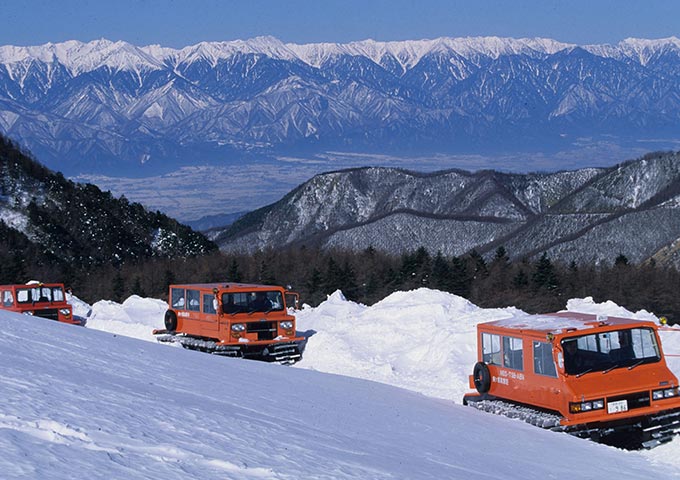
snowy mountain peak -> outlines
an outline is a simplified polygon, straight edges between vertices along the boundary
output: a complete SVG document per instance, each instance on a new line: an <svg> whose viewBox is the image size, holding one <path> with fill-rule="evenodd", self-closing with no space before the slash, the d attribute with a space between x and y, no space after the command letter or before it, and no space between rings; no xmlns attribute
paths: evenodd
<svg viewBox="0 0 680 480"><path fill-rule="evenodd" d="M644 66L648 64L651 59L658 55L668 51L674 51L680 55L680 39L674 36L666 38L658 39L627 38L614 45L605 44L597 45L589 45L582 47L593 54L607 58L622 59L627 59L632 60Z"/></svg>
<svg viewBox="0 0 680 480"><path fill-rule="evenodd" d="M519 39L497 37L442 37L434 39L380 42L370 39L343 44L333 43L321 43L300 45L296 44L287 44L288 48L297 54L300 59L311 66L319 67L332 57L340 55L356 55L368 57L380 65L386 55L390 55L397 59L405 69L413 67L424 56L431 53L454 53L464 57L484 55L495 59L504 54L531 53L542 53L551 54L563 49L574 46L545 38Z"/></svg>
<svg viewBox="0 0 680 480"><path fill-rule="evenodd" d="M123 41L112 41L104 38L84 43L74 40L37 46L0 46L0 63L8 65L29 61L33 59L48 63L56 60L64 65L74 74L90 71L103 65L115 70L159 69L168 60L178 63L191 63L197 60L206 60L211 64L239 53L267 55L272 58L287 60L300 60L317 69L331 58L342 55L364 56L381 65L386 55L396 58L405 70L412 67L424 56L431 53L453 53L467 58L485 56L495 59L502 55L515 54L553 54L561 50L577 46L547 38L473 37L442 37L431 39L396 41L378 41L370 39L346 43L335 43L285 44L273 36L260 36L251 39L216 42L204 42L178 49L154 45L138 47ZM628 38L615 45L589 45L582 47L592 53L609 57L631 57L633 52L653 52L669 46L680 50L680 38L671 37L664 39L653 40ZM639 55L641 64L645 61L645 55Z"/></svg>
<svg viewBox="0 0 680 480"><path fill-rule="evenodd" d="M436 40L435 48L445 49L449 49L462 56L467 57L477 55L487 56L496 59L502 55L526 53L538 53L551 54L556 52L573 46L572 44L561 43L551 39L539 38L528 39L524 38L520 39L490 36L492 37L474 37L452 38L445 37Z"/></svg>
<svg viewBox="0 0 680 480"><path fill-rule="evenodd" d="M669 45L680 49L680 39L674 36L665 38L659 39L650 39L634 38L630 37L625 39L617 44L621 47L628 47L636 50L647 49L658 49Z"/></svg>
<svg viewBox="0 0 680 480"><path fill-rule="evenodd" d="M74 75L94 70L103 66L108 67L115 71L122 70L134 71L159 69L163 64L156 58L138 47L122 41L113 42L106 39L100 39L85 43L73 40L55 44L49 43L40 46L18 47L6 46L0 47L0 63L5 63L10 70L12 65L25 62L33 59L48 63L57 61L63 65Z"/></svg>
<svg viewBox="0 0 680 480"><path fill-rule="evenodd" d="M206 60L214 66L220 60L227 59L237 54L260 54L279 59L292 60L297 58L295 54L285 45L279 40L274 37L267 36L253 38L248 40L239 40L220 42L204 42L175 51L169 49L163 50L156 48L150 51L158 52L166 56L174 56L178 63L191 63L198 60Z"/></svg>

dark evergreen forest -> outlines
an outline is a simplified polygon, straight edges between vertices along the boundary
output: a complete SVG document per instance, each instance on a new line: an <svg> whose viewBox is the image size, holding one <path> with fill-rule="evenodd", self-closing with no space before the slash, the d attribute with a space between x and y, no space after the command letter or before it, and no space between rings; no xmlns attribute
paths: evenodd
<svg viewBox="0 0 680 480"><path fill-rule="evenodd" d="M564 309L568 299L592 296L597 303L610 300L633 311L644 309L668 318L669 323L680 322L680 271L652 264L631 265L624 255L613 254L613 258L599 266L566 265L553 261L544 254L536 260L510 261L505 248L499 247L492 258L486 259L474 251L462 257L447 258L439 254L432 257L424 248L399 256L389 256L370 248L360 252L301 248L278 251L260 251L252 255L230 255L215 253L205 256L176 259L154 259L142 262L96 268L73 278L74 293L89 302L105 298L120 301L132 294L166 299L168 284L173 283L237 282L277 284L288 286L300 293L303 302L315 306L339 288L348 299L369 305L377 302L396 290L408 290L424 287L450 292L466 298L484 308L514 306L531 313L545 313Z"/></svg>

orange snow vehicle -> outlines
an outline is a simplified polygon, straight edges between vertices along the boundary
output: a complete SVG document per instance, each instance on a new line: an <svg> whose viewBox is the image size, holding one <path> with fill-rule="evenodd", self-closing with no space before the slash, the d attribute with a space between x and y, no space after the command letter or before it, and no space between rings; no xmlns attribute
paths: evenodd
<svg viewBox="0 0 680 480"><path fill-rule="evenodd" d="M521 419L538 426L568 433L624 449L651 448L668 441L680 431L680 401L678 380L666 364L658 334L658 326L653 322L569 312L533 315L484 323L477 325L478 360L470 377L470 387L477 390L464 396L463 403L482 410Z"/></svg>
<svg viewBox="0 0 680 480"><path fill-rule="evenodd" d="M279 286L232 283L228 284L198 284L170 285L168 307L165 316L165 329L152 331L159 342L176 342L187 348L225 356L253 358L268 361L291 364L301 359L303 337L296 337L295 317L287 313L287 306L296 306L299 298L298 293L290 292Z"/></svg>
<svg viewBox="0 0 680 480"><path fill-rule="evenodd" d="M8 285L0 285L0 308L11 311L77 325L84 325L84 319L73 316L71 305L66 302L63 284L51 283L30 282L26 284Z"/></svg>

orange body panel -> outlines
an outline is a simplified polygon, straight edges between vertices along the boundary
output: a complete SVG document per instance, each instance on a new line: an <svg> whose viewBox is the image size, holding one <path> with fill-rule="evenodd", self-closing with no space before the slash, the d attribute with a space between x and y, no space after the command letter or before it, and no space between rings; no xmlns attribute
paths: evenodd
<svg viewBox="0 0 680 480"><path fill-rule="evenodd" d="M297 342L305 339L296 336L295 317L287 312L286 297L291 295L298 297L296 293L286 291L283 287L277 286L232 283L228 284L200 284L170 285L168 301L168 313L166 313L166 327L176 333L217 342L221 345L264 346L281 342ZM174 314L176 318L176 328L169 328L167 321L167 314ZM264 304L258 305L260 296Z"/></svg>
<svg viewBox="0 0 680 480"><path fill-rule="evenodd" d="M63 284L53 283L28 283L30 284L0 285L0 309L51 319L65 323L81 325L83 321L73 317L71 305L66 302Z"/></svg>
<svg viewBox="0 0 680 480"><path fill-rule="evenodd" d="M568 426L588 423L613 422L680 409L678 381L665 362L658 334L658 326L652 322L568 312L527 316L520 319L499 320L478 325L478 361L484 364L479 370L488 369L488 378L479 391L465 396L467 400L488 396L559 413L562 425ZM476 386L474 377L470 377L471 388L480 385L479 378ZM629 353L624 357L622 353L627 347Z"/></svg>

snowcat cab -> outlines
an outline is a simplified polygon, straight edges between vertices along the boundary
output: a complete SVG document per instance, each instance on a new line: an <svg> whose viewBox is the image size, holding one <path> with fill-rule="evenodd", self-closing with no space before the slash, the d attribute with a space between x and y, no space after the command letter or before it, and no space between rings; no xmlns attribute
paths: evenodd
<svg viewBox="0 0 680 480"><path fill-rule="evenodd" d="M464 395L463 404L521 419L538 426L566 432L625 449L651 448L672 439L680 430L680 401L678 380L666 365L658 334L658 326L653 322L569 312L552 313L483 323L477 326L478 360L470 377L470 387L477 391Z"/></svg>
<svg viewBox="0 0 680 480"><path fill-rule="evenodd" d="M42 283L33 281L26 284L10 285L0 285L0 308L15 312L49 319L69 324L84 325L84 319L73 316L71 305L67 303L63 284L53 283Z"/></svg>
<svg viewBox="0 0 680 480"><path fill-rule="evenodd" d="M287 300L297 304L298 294L277 286L232 283L228 284L202 284L171 285L169 289L168 309L165 315L165 330L153 330L158 341L180 343L183 347L225 356L244 357L289 364L301 360L301 345L304 339L296 336L295 317L287 313Z"/></svg>

